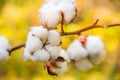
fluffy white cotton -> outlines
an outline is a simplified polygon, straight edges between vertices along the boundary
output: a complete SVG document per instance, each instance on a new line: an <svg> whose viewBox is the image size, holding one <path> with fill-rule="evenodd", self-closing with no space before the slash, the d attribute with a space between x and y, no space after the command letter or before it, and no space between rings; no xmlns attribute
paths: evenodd
<svg viewBox="0 0 120 80"><path fill-rule="evenodd" d="M61 47L59 46L53 46L49 44L50 45L46 45L45 48L48 52L50 55L51 59L55 59L58 58L58 57L60 53Z"/></svg>
<svg viewBox="0 0 120 80"><path fill-rule="evenodd" d="M59 68L52 68L51 72L52 70L52 72L58 74L56 75L60 75L66 72L67 70L67 62L59 62L57 63L56 63Z"/></svg>
<svg viewBox="0 0 120 80"><path fill-rule="evenodd" d="M77 12L76 12L76 6L75 3L72 3L71 1L70 2L68 0L63 0L60 4L59 3L57 8L58 8L58 11L61 11L64 14L64 22L66 24L70 23L75 17ZM74 1L73 2L74 2Z"/></svg>
<svg viewBox="0 0 120 80"><path fill-rule="evenodd" d="M32 57L32 54L29 52L30 51L25 48L23 54L23 60L26 61L31 61Z"/></svg>
<svg viewBox="0 0 120 80"><path fill-rule="evenodd" d="M81 58L84 58L88 56L87 50L86 50L78 40L74 40L76 41L73 41L70 45L67 50L67 53L70 59L73 60L77 61L78 60Z"/></svg>
<svg viewBox="0 0 120 80"><path fill-rule="evenodd" d="M5 61L9 59L9 52L8 51L4 49L0 49L0 62L1 62Z"/></svg>
<svg viewBox="0 0 120 80"><path fill-rule="evenodd" d="M65 60L69 62L70 61L68 55L64 49L61 49L60 54L59 56L64 58Z"/></svg>
<svg viewBox="0 0 120 80"><path fill-rule="evenodd" d="M48 39L48 43L50 43L50 44L55 46L60 45L61 37L59 33L55 30L50 30L49 32Z"/></svg>
<svg viewBox="0 0 120 80"><path fill-rule="evenodd" d="M43 26L35 26L31 28L31 31L34 36L39 38L39 40L40 38L43 43L46 42L48 35L48 31L45 27L44 29Z"/></svg>
<svg viewBox="0 0 120 80"><path fill-rule="evenodd" d="M10 50L10 45L8 41L5 37L1 36L0 37L0 49L3 49Z"/></svg>
<svg viewBox="0 0 120 80"><path fill-rule="evenodd" d="M92 68L93 65L92 64L88 59L89 58L81 58L80 60L75 62L75 66L80 70L87 70L91 68Z"/></svg>
<svg viewBox="0 0 120 80"><path fill-rule="evenodd" d="M44 49L40 49L42 50L39 50L33 53L32 60L33 61L34 61L47 62L50 58L50 54Z"/></svg>
<svg viewBox="0 0 120 80"><path fill-rule="evenodd" d="M39 9L40 15L40 20L41 24L45 27L52 28L56 28L56 27L59 23L61 20L61 16L59 12L56 7L58 7L52 2L45 4L42 6L43 7Z"/></svg>
<svg viewBox="0 0 120 80"><path fill-rule="evenodd" d="M86 48L87 50L89 55L90 61L92 61L93 64L96 64L100 62L104 57L105 56L104 45L101 39L99 38L101 37L95 36L89 36L87 37Z"/></svg>
<svg viewBox="0 0 120 80"><path fill-rule="evenodd" d="M25 48L26 46L26 48L30 53L42 48L43 46L43 45L42 41L38 38L33 36L32 32L29 32L28 34L28 38L26 44Z"/></svg>

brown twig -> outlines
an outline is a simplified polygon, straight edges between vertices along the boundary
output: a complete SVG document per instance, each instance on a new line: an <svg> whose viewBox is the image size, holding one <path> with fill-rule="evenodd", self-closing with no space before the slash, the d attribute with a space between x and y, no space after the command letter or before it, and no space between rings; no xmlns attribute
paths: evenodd
<svg viewBox="0 0 120 80"><path fill-rule="evenodd" d="M63 29L64 21L64 15L62 11L61 13L62 18L61 23L61 33L64 34L64 27Z"/></svg>
<svg viewBox="0 0 120 80"><path fill-rule="evenodd" d="M12 50L9 50L9 54L11 55L11 53L15 50L19 49L23 47L25 47L25 43L18 45L10 49Z"/></svg>
<svg viewBox="0 0 120 80"><path fill-rule="evenodd" d="M77 31L69 32L65 32L63 33L65 34L61 33L61 36L70 35L78 35L82 33L83 32L90 30L94 28L108 28L113 27L120 26L120 24L113 24L103 25L99 25L97 24L99 20L100 19L96 20L94 24L85 28L81 29Z"/></svg>

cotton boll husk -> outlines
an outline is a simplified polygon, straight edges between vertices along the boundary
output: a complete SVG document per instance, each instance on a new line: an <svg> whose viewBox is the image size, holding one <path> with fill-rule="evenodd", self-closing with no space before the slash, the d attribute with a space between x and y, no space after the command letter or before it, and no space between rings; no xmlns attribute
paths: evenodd
<svg viewBox="0 0 120 80"><path fill-rule="evenodd" d="M58 62L57 65L59 68L52 68L52 72L58 74L56 75L60 75L66 72L67 70L67 62Z"/></svg>
<svg viewBox="0 0 120 80"><path fill-rule="evenodd" d="M65 50L63 49L61 49L60 54L59 56L64 58L65 60L69 62L70 61L68 56Z"/></svg>
<svg viewBox="0 0 120 80"><path fill-rule="evenodd" d="M5 61L9 59L9 52L7 50L3 49L0 48L0 62L1 62Z"/></svg>
<svg viewBox="0 0 120 80"><path fill-rule="evenodd" d="M0 37L0 48L3 49L10 50L10 48L11 48L9 43L7 39L5 37L1 36Z"/></svg>
<svg viewBox="0 0 120 80"><path fill-rule="evenodd" d="M48 52L50 55L51 59L55 59L59 56L61 48L60 46L53 46L49 44L45 46L45 48Z"/></svg>
<svg viewBox="0 0 120 80"><path fill-rule="evenodd" d="M31 31L34 36L37 37L42 40L43 43L46 42L48 35L48 31L45 27L44 29L43 26L35 26L31 28Z"/></svg>
<svg viewBox="0 0 120 80"><path fill-rule="evenodd" d="M76 8L75 4L69 3L65 2L67 3L63 2L60 2L62 3L58 4L58 10L62 12L63 12L64 16L64 23L67 24L71 22L74 18L76 15Z"/></svg>
<svg viewBox="0 0 120 80"><path fill-rule="evenodd" d="M80 70L87 70L91 68L92 68L93 65L92 64L88 59L89 58L81 58L81 59L75 62L75 66Z"/></svg>
<svg viewBox="0 0 120 80"><path fill-rule="evenodd" d="M95 36L89 36L88 38L87 36L86 48L88 52L90 60L93 64L97 64L98 63L103 59L104 59L105 56L104 45L101 39L99 38L101 37Z"/></svg>
<svg viewBox="0 0 120 80"><path fill-rule="evenodd" d="M31 53L37 50L42 48L43 44L41 40L38 38L33 36L32 33L33 32L29 32L27 41L25 46L27 50Z"/></svg>
<svg viewBox="0 0 120 80"><path fill-rule="evenodd" d="M40 49L42 50L39 50L33 53L32 60L33 61L34 61L47 62L50 58L50 54L44 49Z"/></svg>
<svg viewBox="0 0 120 80"><path fill-rule="evenodd" d="M32 54L29 52L30 51L25 48L23 54L23 60L26 61L31 61L32 57Z"/></svg>
<svg viewBox="0 0 120 80"><path fill-rule="evenodd" d="M50 30L49 32L48 39L48 43L50 43L52 45L56 46L60 44L61 38L60 34L55 30Z"/></svg>
<svg viewBox="0 0 120 80"><path fill-rule="evenodd" d="M41 24L45 27L52 28L56 28L56 26L60 23L61 19L61 17L60 13L57 9L55 4L51 2L46 4L45 3L42 7L42 8L39 9L40 15L40 20Z"/></svg>
<svg viewBox="0 0 120 80"><path fill-rule="evenodd" d="M78 40L74 40L76 41L73 41L70 45L67 50L67 53L70 59L73 60L77 61L78 60L81 58L86 58L88 55L87 51Z"/></svg>

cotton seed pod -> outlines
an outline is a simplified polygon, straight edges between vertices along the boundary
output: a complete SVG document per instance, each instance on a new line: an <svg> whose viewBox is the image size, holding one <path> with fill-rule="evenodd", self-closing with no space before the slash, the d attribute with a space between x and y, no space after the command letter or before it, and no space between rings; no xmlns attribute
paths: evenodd
<svg viewBox="0 0 120 80"><path fill-rule="evenodd" d="M67 50L67 53L70 59L74 61L77 61L82 58L86 58L88 55L87 51L82 45L79 40L74 40L76 41L73 41L70 45Z"/></svg>
<svg viewBox="0 0 120 80"><path fill-rule="evenodd" d="M53 75L57 75L55 76L60 75L67 71L67 62L63 59L65 58L59 57L57 59L53 60L50 61L45 64L45 68L47 69L48 74Z"/></svg>
<svg viewBox="0 0 120 80"><path fill-rule="evenodd" d="M58 58L58 57L60 53L61 47L59 46L53 46L49 44L45 46L45 48L48 52L50 55L51 59L55 59Z"/></svg>
<svg viewBox="0 0 120 80"><path fill-rule="evenodd" d="M31 61L32 59L32 53L28 52L30 51L25 48L23 54L23 60L26 61Z"/></svg>
<svg viewBox="0 0 120 80"><path fill-rule="evenodd" d="M32 32L29 32L28 34L28 38L25 46L27 50L31 53L42 48L43 46L43 45L42 41L38 38L34 36L33 36Z"/></svg>
<svg viewBox="0 0 120 80"><path fill-rule="evenodd" d="M38 50L34 52L32 57L32 61L35 61L46 62L50 59L50 55L45 49L42 49Z"/></svg>
<svg viewBox="0 0 120 80"><path fill-rule="evenodd" d="M0 49L10 50L10 48L11 48L9 43L7 39L5 37L1 36L0 37Z"/></svg>
<svg viewBox="0 0 120 80"><path fill-rule="evenodd" d="M61 37L59 33L55 30L50 30L49 32L48 39L48 43L55 46L60 45L61 39Z"/></svg>
<svg viewBox="0 0 120 80"><path fill-rule="evenodd" d="M87 70L93 67L92 63L90 62L88 58L82 58L77 61L74 62L76 63L74 63L76 67L80 70Z"/></svg>
<svg viewBox="0 0 120 80"><path fill-rule="evenodd" d="M69 62L70 61L68 55L64 49L61 49L59 57L63 57L65 60Z"/></svg>
<svg viewBox="0 0 120 80"><path fill-rule="evenodd" d="M57 9L55 4L51 2L49 3L47 3L42 6L43 7L39 9L40 15L40 21L43 26L48 28L51 29L55 29L57 25L61 22L61 15L59 11Z"/></svg>
<svg viewBox="0 0 120 80"><path fill-rule="evenodd" d="M104 46L104 44L100 38L101 37L95 36L89 36L87 37L86 48L88 52L90 61L94 64L96 64L100 62L100 61L104 59L105 55Z"/></svg>
<svg viewBox="0 0 120 80"><path fill-rule="evenodd" d="M43 26L35 26L31 28L32 35L39 38L43 43L46 42L46 41L48 37L48 31L45 27L44 29Z"/></svg>
<svg viewBox="0 0 120 80"><path fill-rule="evenodd" d="M5 61L9 59L9 52L8 51L4 49L0 49L0 62L1 62Z"/></svg>
<svg viewBox="0 0 120 80"><path fill-rule="evenodd" d="M58 11L62 12L64 16L64 24L67 24L73 21L77 14L76 3L74 2L69 2L68 0L64 0L59 4L58 5L57 9L58 7Z"/></svg>

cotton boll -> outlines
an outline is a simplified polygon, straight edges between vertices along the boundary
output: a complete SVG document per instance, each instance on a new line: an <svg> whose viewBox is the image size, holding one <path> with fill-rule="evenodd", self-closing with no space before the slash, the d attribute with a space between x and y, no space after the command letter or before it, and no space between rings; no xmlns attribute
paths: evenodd
<svg viewBox="0 0 120 80"><path fill-rule="evenodd" d="M67 71L67 62L63 59L65 58L59 57L57 59L49 61L50 62L47 62L45 66L47 70L48 74L53 75L57 75L55 76L60 75Z"/></svg>
<svg viewBox="0 0 120 80"><path fill-rule="evenodd" d="M26 46L25 46L27 50L31 53L37 50L42 48L43 46L43 45L42 41L38 38L37 38L32 35L32 32L29 32L28 37L28 39L26 43Z"/></svg>
<svg viewBox="0 0 120 80"><path fill-rule="evenodd" d="M45 49L49 52L51 59L55 59L59 56L61 48L60 46L53 46L49 44L45 46Z"/></svg>
<svg viewBox="0 0 120 80"><path fill-rule="evenodd" d="M40 15L40 21L43 26L48 28L51 29L55 29L57 25L61 22L61 14L60 13L57 9L55 4L51 2L46 4L45 3L42 7L42 8L39 9Z"/></svg>
<svg viewBox="0 0 120 80"><path fill-rule="evenodd" d="M32 55L29 51L29 49L28 51L25 47L23 55L23 60L26 61L31 61Z"/></svg>
<svg viewBox="0 0 120 80"><path fill-rule="evenodd" d="M37 37L42 40L43 43L46 42L48 35L48 31L45 27L44 29L43 26L35 26L31 28L31 31L34 36Z"/></svg>
<svg viewBox="0 0 120 80"><path fill-rule="evenodd" d="M0 62L1 62L5 61L9 59L9 52L8 51L4 49L0 49Z"/></svg>
<svg viewBox="0 0 120 80"><path fill-rule="evenodd" d="M61 37L59 33L55 30L50 30L49 32L48 39L48 43L52 44L50 45L56 45L54 46L60 45Z"/></svg>
<svg viewBox="0 0 120 80"><path fill-rule="evenodd" d="M78 40L74 40L76 41L73 41L70 45L67 50L67 53L70 59L73 60L77 61L78 60L81 58L86 58L88 55L87 51Z"/></svg>
<svg viewBox="0 0 120 80"><path fill-rule="evenodd" d="M105 56L104 45L101 39L99 38L101 37L95 36L90 36L87 38L86 47L86 48L88 52L90 60L93 64L96 64L100 62L104 57Z"/></svg>
<svg viewBox="0 0 120 80"><path fill-rule="evenodd" d="M37 61L46 62L50 59L50 55L49 54L45 49L40 49L42 50L39 50L33 53L32 60L33 61Z"/></svg>
<svg viewBox="0 0 120 80"><path fill-rule="evenodd" d="M10 45L8 41L5 37L1 36L0 37L0 49L3 49L10 50Z"/></svg>
<svg viewBox="0 0 120 80"><path fill-rule="evenodd" d="M59 56L64 58L65 60L69 62L70 61L68 55L64 49L61 49L60 54Z"/></svg>
<svg viewBox="0 0 120 80"><path fill-rule="evenodd" d="M67 24L71 22L72 20L73 22L73 20L76 16L77 12L76 5L71 3L65 2L60 2L62 3L58 4L58 11L62 12L64 16L64 23Z"/></svg>
<svg viewBox="0 0 120 80"><path fill-rule="evenodd" d="M75 66L80 70L87 70L91 68L92 68L93 65L92 64L88 59L89 58L81 58L81 59L75 62Z"/></svg>

